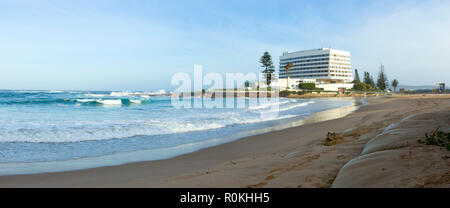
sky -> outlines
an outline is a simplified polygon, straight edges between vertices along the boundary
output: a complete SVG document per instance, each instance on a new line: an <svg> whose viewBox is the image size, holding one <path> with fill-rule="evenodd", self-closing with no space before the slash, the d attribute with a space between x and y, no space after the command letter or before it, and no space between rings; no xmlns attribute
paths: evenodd
<svg viewBox="0 0 450 208"><path fill-rule="evenodd" d="M232 72L252 73L263 70L258 62L264 51L270 52L278 72L279 56L285 51L296 51L326 47L350 51L351 55L352 69L369 72L376 77L380 64L384 64L388 79L397 78L401 85L433 85L439 82L450 82L450 1L337 0L333 1L318 0L310 1L218 0L181 0L177 1L127 0L71 0L59 1L17 0L0 0L0 89L61 90L108 90L141 91L165 89L170 90L178 87L170 85L171 76L179 72L192 73L195 64L202 64L204 73L213 72L223 73Z"/></svg>

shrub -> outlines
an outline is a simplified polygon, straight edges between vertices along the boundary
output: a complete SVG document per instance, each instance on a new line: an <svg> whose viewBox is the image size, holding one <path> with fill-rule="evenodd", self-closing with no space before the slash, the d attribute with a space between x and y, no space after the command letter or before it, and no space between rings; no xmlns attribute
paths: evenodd
<svg viewBox="0 0 450 208"><path fill-rule="evenodd" d="M369 85L362 82L360 82L356 81L354 84L354 85L353 89L357 91L366 91L370 88Z"/></svg>
<svg viewBox="0 0 450 208"><path fill-rule="evenodd" d="M300 90L301 89L313 90L316 89L316 84L314 83L300 83L299 86Z"/></svg>
<svg viewBox="0 0 450 208"><path fill-rule="evenodd" d="M290 95L291 93L291 92L287 90L282 90L284 91L281 91L279 95L282 97L286 97Z"/></svg>

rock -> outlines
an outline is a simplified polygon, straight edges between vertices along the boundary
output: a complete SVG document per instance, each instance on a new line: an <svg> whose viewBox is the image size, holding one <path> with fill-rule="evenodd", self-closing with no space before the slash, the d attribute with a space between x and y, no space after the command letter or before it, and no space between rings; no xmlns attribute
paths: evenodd
<svg viewBox="0 0 450 208"><path fill-rule="evenodd" d="M335 145L343 141L344 137L341 134L333 132L334 133L328 132L327 137L327 138L324 145L326 146L330 146Z"/></svg>

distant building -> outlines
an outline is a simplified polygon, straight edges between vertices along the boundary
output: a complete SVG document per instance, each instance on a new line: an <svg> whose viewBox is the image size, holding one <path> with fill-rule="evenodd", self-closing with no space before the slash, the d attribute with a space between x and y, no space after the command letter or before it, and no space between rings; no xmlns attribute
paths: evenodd
<svg viewBox="0 0 450 208"><path fill-rule="evenodd" d="M319 48L321 49L316 49L293 52L284 52L282 56L280 56L280 65L278 85L282 89L288 86L291 88L296 86L302 82L312 82L312 80L316 83L317 87L323 88L330 91L337 91L340 89L348 89L353 87L352 81L353 81L350 58L350 52L346 51L338 50L327 48ZM285 67L289 62L293 64L293 66L289 71L289 80L288 82Z"/></svg>

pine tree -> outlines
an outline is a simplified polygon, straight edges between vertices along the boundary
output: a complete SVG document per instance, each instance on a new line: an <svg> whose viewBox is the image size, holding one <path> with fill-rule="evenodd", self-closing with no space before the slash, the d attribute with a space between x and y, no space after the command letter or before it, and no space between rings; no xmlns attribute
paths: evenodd
<svg viewBox="0 0 450 208"><path fill-rule="evenodd" d="M375 83L373 79L373 75L372 77L369 72L364 72L364 82L370 89L374 89L375 87Z"/></svg>
<svg viewBox="0 0 450 208"><path fill-rule="evenodd" d="M381 64L379 73L378 74L377 86L380 90L384 91L389 85L389 83L386 75L384 71L384 66L385 65Z"/></svg>
<svg viewBox="0 0 450 208"><path fill-rule="evenodd" d="M266 68L261 72L264 74L266 81L267 86L269 87L272 81L273 73L275 72L275 68L274 68L271 56L268 52L264 52L264 55L261 57L259 62L263 65L260 66Z"/></svg>
<svg viewBox="0 0 450 208"><path fill-rule="evenodd" d="M371 74L370 77L370 85L372 89L375 89L376 87L373 76Z"/></svg>
<svg viewBox="0 0 450 208"><path fill-rule="evenodd" d="M370 76L368 72L364 72L364 80L363 80L365 84L370 84Z"/></svg>
<svg viewBox="0 0 450 208"><path fill-rule="evenodd" d="M356 83L360 82L360 77L359 76L358 69L355 69L355 76L354 83Z"/></svg>

